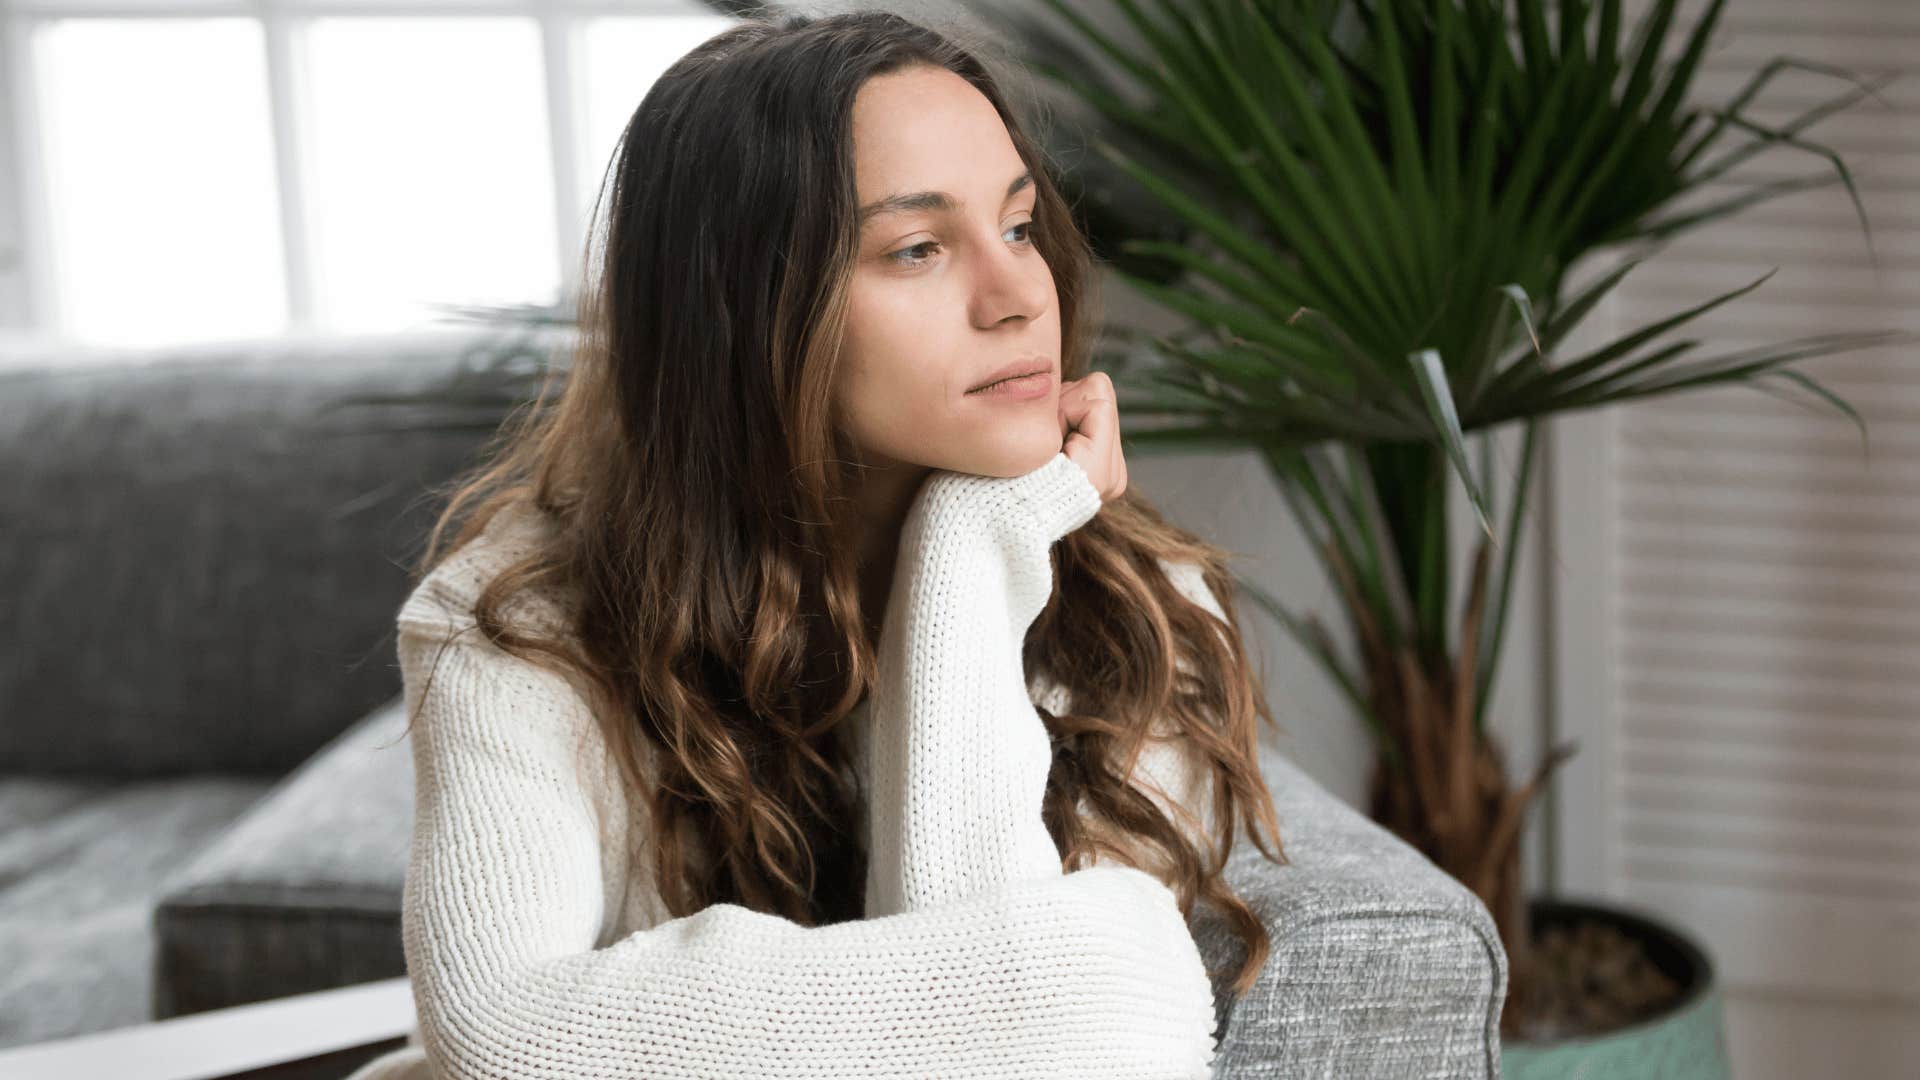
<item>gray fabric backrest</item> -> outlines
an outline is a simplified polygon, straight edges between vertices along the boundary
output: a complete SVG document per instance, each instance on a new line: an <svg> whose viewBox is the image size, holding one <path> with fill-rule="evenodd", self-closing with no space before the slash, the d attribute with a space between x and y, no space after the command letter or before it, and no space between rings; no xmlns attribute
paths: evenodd
<svg viewBox="0 0 1920 1080"><path fill-rule="evenodd" d="M131 778L205 771L281 775L399 689L391 629L439 501L426 492L475 459L484 434L406 431L403 412L364 407L322 412L325 403L350 394L410 392L479 362L468 349L499 341L499 329L470 328L373 337L290 339L116 355L0 355L0 662L0 773L93 774Z"/></svg>

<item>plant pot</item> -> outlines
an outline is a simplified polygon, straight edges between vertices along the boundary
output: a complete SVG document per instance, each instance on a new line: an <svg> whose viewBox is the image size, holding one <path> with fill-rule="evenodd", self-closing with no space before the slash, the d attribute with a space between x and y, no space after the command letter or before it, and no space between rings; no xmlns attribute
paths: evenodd
<svg viewBox="0 0 1920 1080"><path fill-rule="evenodd" d="M1677 991L1655 1011L1609 1030L1502 1039L1501 1066L1504 1080L1539 1080L1584 1077L1624 1080L1659 1077L1665 1080L1728 1080L1731 1066L1725 1043L1720 983L1705 949L1691 937L1645 911L1615 904L1535 897L1528 902L1532 943L1542 963L1552 962L1543 948L1550 935L1586 934L1600 936L1620 935L1638 945L1646 964L1677 985Z"/></svg>

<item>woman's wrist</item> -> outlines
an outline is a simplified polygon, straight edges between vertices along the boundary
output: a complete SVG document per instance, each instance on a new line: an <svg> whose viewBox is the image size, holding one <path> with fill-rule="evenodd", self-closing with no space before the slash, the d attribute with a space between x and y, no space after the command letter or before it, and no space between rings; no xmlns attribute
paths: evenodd
<svg viewBox="0 0 1920 1080"><path fill-rule="evenodd" d="M937 472L924 486L920 495L933 525L985 527L997 533L1015 533L1037 537L1048 545L1080 527L1097 514L1104 500L1080 465L1060 450L1042 466L1016 477L995 477L948 471Z"/></svg>
<svg viewBox="0 0 1920 1080"><path fill-rule="evenodd" d="M928 480L902 532L901 560L909 575L925 575L932 564L958 571L967 589L1003 590L1007 602L1008 632L1019 641L1052 595L1054 579L1050 548L1063 536L1092 518L1104 502L1080 465L1061 452L1041 467L1016 477L993 477L942 471Z"/></svg>

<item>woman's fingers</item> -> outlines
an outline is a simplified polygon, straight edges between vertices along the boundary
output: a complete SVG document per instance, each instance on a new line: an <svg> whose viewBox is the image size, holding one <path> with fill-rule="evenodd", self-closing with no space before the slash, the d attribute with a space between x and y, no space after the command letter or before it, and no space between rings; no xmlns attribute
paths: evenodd
<svg viewBox="0 0 1920 1080"><path fill-rule="evenodd" d="M1064 453L1084 470L1105 501L1110 501L1123 493L1128 480L1120 438L1116 396L1110 378L1103 372L1094 371L1083 378L1063 385L1060 401Z"/></svg>

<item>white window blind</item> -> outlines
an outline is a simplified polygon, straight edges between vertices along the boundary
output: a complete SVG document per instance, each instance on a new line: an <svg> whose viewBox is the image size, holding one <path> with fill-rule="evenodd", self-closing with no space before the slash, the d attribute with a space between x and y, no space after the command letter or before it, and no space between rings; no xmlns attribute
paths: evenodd
<svg viewBox="0 0 1920 1080"><path fill-rule="evenodd" d="M1572 549L1591 556L1605 584L1575 584L1558 608L1561 632L1592 655L1558 657L1558 669L1595 695L1560 694L1562 719L1599 758L1570 786L1561 834L1563 863L1601 856L1570 879L1669 916L1704 939L1732 992L1852 1003L1909 1026L1920 1003L1920 553L1920 347L1905 343L1793 363L1856 407L1870 428L1870 460L1855 426L1832 406L1779 379L1767 382L1805 405L1743 387L1715 387L1612 406L1558 448L1562 485L1596 481L1595 491L1557 495L1563 536L1580 527L1580 503L1607 517ZM1802 133L1842 154L1865 202L1880 266L1874 268L1852 204L1840 183L1778 197L1697 231L1631 272L1612 305L1616 333L1645 325L1780 268L1764 285L1674 332L1702 339L1698 357L1815 334L1874 329L1920 331L1920 74L1910 74ZM1845 67L1871 78L1920 57L1920 7L1907 0L1731 0L1694 86L1695 103L1720 106L1776 55ZM1773 78L1744 114L1775 128L1849 86L1833 76L1791 69ZM1776 144L1682 204L1704 206L1755 182L1833 170L1818 154ZM1675 47L1705 4L1693 0L1668 43ZM1882 1047L1913 1045L1883 1031ZM1581 605L1604 587L1606 603Z"/></svg>

